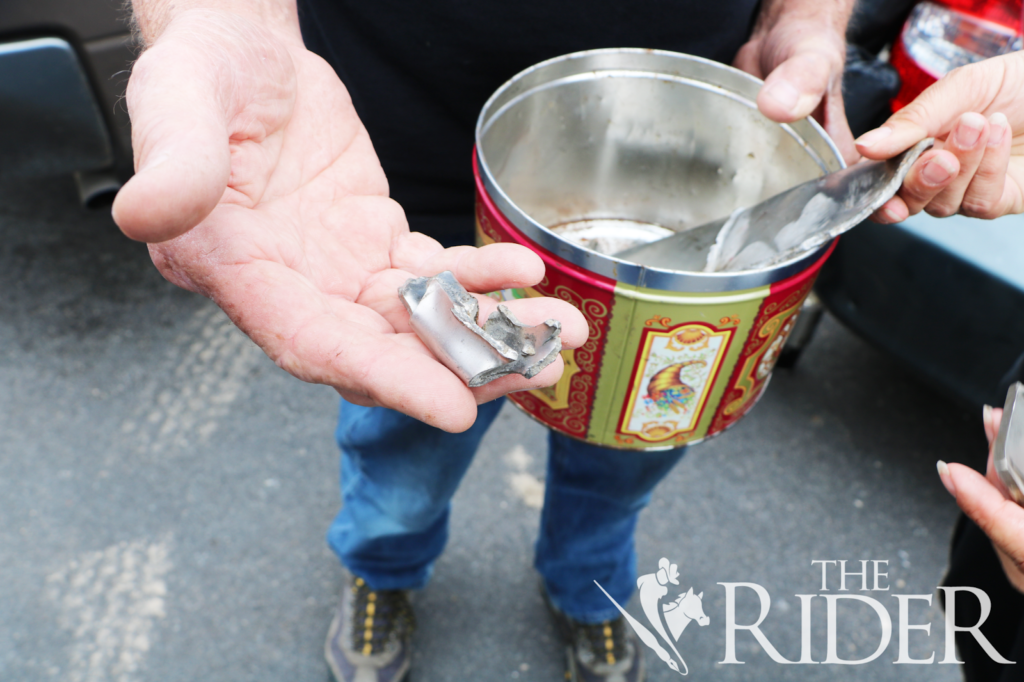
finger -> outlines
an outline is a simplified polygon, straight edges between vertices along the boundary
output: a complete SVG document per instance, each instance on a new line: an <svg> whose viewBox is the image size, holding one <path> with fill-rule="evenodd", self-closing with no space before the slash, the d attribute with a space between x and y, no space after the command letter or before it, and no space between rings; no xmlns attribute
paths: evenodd
<svg viewBox="0 0 1024 682"><path fill-rule="evenodd" d="M857 147L860 154L873 159L887 159L907 149L927 137L943 137L949 132L962 114L970 112L982 112L989 106L1001 86L1005 69L1005 61L999 57L985 62L955 70L925 90L912 102L898 111L881 127L858 138Z"/></svg>
<svg viewBox="0 0 1024 682"><path fill-rule="evenodd" d="M551 386L560 379L564 370L564 362L560 354L551 364L546 367L537 375L530 380L518 374L512 374L501 377L480 387L470 389L476 397L478 404L490 401L509 393L531 390Z"/></svg>
<svg viewBox="0 0 1024 682"><path fill-rule="evenodd" d="M393 409L449 432L463 432L475 422L477 401L466 385L453 373L437 361L424 348L399 341L400 335L381 334L355 324L348 324L334 316L324 316L308 322L290 341L276 360L283 369L307 381L332 385L342 394L353 393L363 396L362 404L375 404Z"/></svg>
<svg viewBox="0 0 1024 682"><path fill-rule="evenodd" d="M523 376L518 374L510 374L490 382L480 387L469 389L474 395L478 404L491 401L508 393L547 387L558 381L564 369L564 362L561 355L532 379L527 379ZM414 334L399 334L394 336L399 342L424 353L430 353Z"/></svg>
<svg viewBox="0 0 1024 682"><path fill-rule="evenodd" d="M336 346L331 349L326 366L328 383L335 382L345 388L365 394L370 402L399 411L445 431L457 433L467 430L476 420L476 398L462 380L423 349L413 348L396 340L402 335L361 334L351 326L338 324L332 318L325 318L323 328L312 330L313 334L320 333L324 339L336 338ZM319 351L319 343L310 334L305 339L313 344L314 348L303 348L300 339L295 349Z"/></svg>
<svg viewBox="0 0 1024 682"><path fill-rule="evenodd" d="M281 367L303 381L332 386L342 394L364 396L364 400L394 409L449 432L465 431L476 419L476 400L466 385L454 374L438 362L412 334L395 334L391 326L377 313L358 303L320 293L306 278L280 263L258 261L236 268L221 268L212 275L208 286L220 308Z"/></svg>
<svg viewBox="0 0 1024 682"><path fill-rule="evenodd" d="M570 318L569 333L564 335L565 325L563 325L563 348L576 348L586 341L586 324L580 313L567 303L552 299L536 298L505 302L515 317L527 326L533 326L559 315ZM537 389L552 385L560 378L564 368L564 362L560 354L554 361L535 376L529 379L519 374L510 374L494 380L480 387L469 389L478 404L488 402L511 392ZM402 344L424 353L430 353L413 334L399 334L395 336ZM478 297L481 303L481 310L478 322L482 323L498 303L492 299L484 297ZM580 326L585 330L581 335L579 331ZM580 320L572 320L576 316Z"/></svg>
<svg viewBox="0 0 1024 682"><path fill-rule="evenodd" d="M827 133L834 142L848 165L852 165L860 159L846 115L844 100L841 89L841 78L833 80L829 92L825 98L823 109L824 113L823 124Z"/></svg>
<svg viewBox="0 0 1024 682"><path fill-rule="evenodd" d="M857 151L852 132L845 116L845 111L840 108L843 112L842 118L827 118L824 126L829 136L835 144L847 165L852 165L860 159L860 155Z"/></svg>
<svg viewBox="0 0 1024 682"><path fill-rule="evenodd" d="M996 113L990 119L989 133L983 156L967 188L960 205L960 212L970 217L993 219L1007 213L1009 208L1009 202L1006 197L1007 191L1007 174L1011 152L1011 138L1009 125L1004 114Z"/></svg>
<svg viewBox="0 0 1024 682"><path fill-rule="evenodd" d="M871 221L881 224L893 224L905 220L910 216L910 212L906 204L900 196L894 196L870 216Z"/></svg>
<svg viewBox="0 0 1024 682"><path fill-rule="evenodd" d="M131 121L136 173L118 193L113 206L113 219L128 237L144 242L161 242L182 234L197 224L211 212L224 193L231 173L226 114L218 98L216 79L208 76L210 68L198 68L189 52L176 47L172 41L155 46L143 54L134 66L127 92L127 102Z"/></svg>
<svg viewBox="0 0 1024 682"><path fill-rule="evenodd" d="M961 116L945 141L942 149L956 156L959 167L957 174L924 208L929 214L938 217L947 217L958 212L965 193L984 157L989 133L988 120L980 114L969 112ZM927 176L931 173L937 177L942 172L929 169L922 174Z"/></svg>
<svg viewBox="0 0 1024 682"><path fill-rule="evenodd" d="M503 302L515 318L528 327L539 325L553 319L559 321L562 347L566 349L577 348L585 343L589 335L587 322L580 311L566 301L545 297L533 297ZM371 303L374 310L381 313L394 327L401 342L428 353L425 347L413 340L408 313L399 301L396 285L407 281L409 274L391 270L392 278L382 276L377 279L379 287L366 295L378 297ZM560 357L535 377L529 380L519 375L510 375L473 390L478 402L486 402L512 391L529 390L550 385L560 377L563 365ZM489 297L476 295L479 306L477 323L484 327L488 318L497 309L499 302ZM357 304L367 306L369 301L361 297Z"/></svg>
<svg viewBox="0 0 1024 682"><path fill-rule="evenodd" d="M380 406L377 402L362 393L358 393L341 389L337 389L340 396L347 402L365 407L375 407Z"/></svg>
<svg viewBox="0 0 1024 682"><path fill-rule="evenodd" d="M986 436L990 450L993 446L1000 427L1003 413L1003 409L985 405L983 409L983 422Z"/></svg>
<svg viewBox="0 0 1024 682"><path fill-rule="evenodd" d="M538 325L550 319L560 321L562 346L569 349L580 347L586 342L589 336L589 327L581 312L570 303L557 299L545 297L533 297L502 302L525 326ZM498 307L498 302L493 299L484 297L480 299L481 303L480 319L485 320Z"/></svg>
<svg viewBox="0 0 1024 682"><path fill-rule="evenodd" d="M809 49L798 53L781 64L768 75L763 86L758 94L757 102L759 110L770 119L779 122L791 122L810 115L818 107L829 87L832 74L836 65L827 50Z"/></svg>
<svg viewBox="0 0 1024 682"><path fill-rule="evenodd" d="M905 204L909 215L917 214L954 179L959 171L959 162L956 156L947 151L933 149L923 154L910 169L898 194Z"/></svg>
<svg viewBox="0 0 1024 682"><path fill-rule="evenodd" d="M575 348L585 343L588 335L588 327L580 311L567 302L547 297L533 297L504 302L526 326L539 324L549 319L557 319L562 325L561 339L566 347ZM410 273L397 270L390 270L375 276L355 302L380 314L398 332L411 332L408 313L397 291L412 277ZM486 296L476 296L479 304L478 324L483 326L490 314L496 310L498 301Z"/></svg>
<svg viewBox="0 0 1024 682"><path fill-rule="evenodd" d="M1017 567L1024 566L1024 508L1012 501L1007 499L984 477L969 467L957 464L949 464L948 468L957 503L964 512L982 529L995 545L1009 556Z"/></svg>
<svg viewBox="0 0 1024 682"><path fill-rule="evenodd" d="M430 248L422 236L412 233L408 238L402 239L392 248L392 267L407 271L417 276L433 276L447 270L452 272L456 278L468 291L489 292L507 288L520 288L536 285L544 276L544 263L538 255L526 247L515 244L492 244L479 248L464 246L442 249Z"/></svg>
<svg viewBox="0 0 1024 682"><path fill-rule="evenodd" d="M764 80L764 74L761 68L759 57L763 44L763 38L758 38L745 43L737 53L732 65L736 68L746 72L760 79Z"/></svg>

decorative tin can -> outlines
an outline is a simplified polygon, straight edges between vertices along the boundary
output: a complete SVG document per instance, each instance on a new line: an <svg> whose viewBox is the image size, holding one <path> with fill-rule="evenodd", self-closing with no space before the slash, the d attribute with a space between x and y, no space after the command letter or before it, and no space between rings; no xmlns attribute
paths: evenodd
<svg viewBox="0 0 1024 682"><path fill-rule="evenodd" d="M821 128L810 119L783 126L760 115L755 104L760 80L712 61L669 52L620 49L582 52L547 61L522 72L499 89L483 108L476 131L477 230L479 243L515 242L535 250L547 264L546 278L534 288L502 292L505 297L552 296L576 305L588 321L591 336L581 348L563 351L566 370L556 386L509 395L518 406L553 430L603 446L632 450L668 448L699 441L734 424L751 408L766 387L779 352L832 245L763 270L722 273L681 272L642 267L570 242L556 234L577 225L600 224L631 234L698 225L769 197L789 187L843 166L841 155Z"/></svg>

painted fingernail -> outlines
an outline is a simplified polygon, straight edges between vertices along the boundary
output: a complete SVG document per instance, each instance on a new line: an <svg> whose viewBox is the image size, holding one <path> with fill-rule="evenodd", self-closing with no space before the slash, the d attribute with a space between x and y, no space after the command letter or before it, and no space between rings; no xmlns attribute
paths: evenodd
<svg viewBox="0 0 1024 682"><path fill-rule="evenodd" d="M873 146L884 139L889 137L893 132L891 128L887 127L882 127L868 132L858 138L855 142L858 147L869 148Z"/></svg>
<svg viewBox="0 0 1024 682"><path fill-rule="evenodd" d="M800 98L800 92L788 82L784 81L778 81L765 86L764 95L772 99L782 108L788 112L792 112L796 107Z"/></svg>
<svg viewBox="0 0 1024 682"><path fill-rule="evenodd" d="M940 159L933 159L926 164L921 173L923 180L929 184L935 186L945 184L953 175L953 171L944 166Z"/></svg>
<svg viewBox="0 0 1024 682"><path fill-rule="evenodd" d="M950 473L948 466L943 460L937 460L937 471L944 486L951 495L956 497L956 491Z"/></svg>
<svg viewBox="0 0 1024 682"><path fill-rule="evenodd" d="M979 113L978 115L966 114L961 119L957 126L954 136L955 144L962 149L970 149L977 145L985 124L985 120Z"/></svg>
<svg viewBox="0 0 1024 682"><path fill-rule="evenodd" d="M987 142L987 147L997 147L1001 145L1006 134L1009 130L1008 118L1003 113L995 113L989 118L990 126L990 130Z"/></svg>

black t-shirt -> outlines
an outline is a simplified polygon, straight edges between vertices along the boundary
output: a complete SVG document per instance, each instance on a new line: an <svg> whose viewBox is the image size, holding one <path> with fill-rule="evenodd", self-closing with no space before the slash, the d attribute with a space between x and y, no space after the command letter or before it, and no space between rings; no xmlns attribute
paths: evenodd
<svg viewBox="0 0 1024 682"><path fill-rule="evenodd" d="M656 48L682 52L729 63L749 35L760 0L518 0L514 2L483 0L298 0L303 36L308 48L325 58L333 66L352 95L355 107L368 130L390 184L392 196L407 210L413 229L437 234L453 229L453 221L471 214L473 193L471 158L476 117L489 96L514 74L540 61L575 51L608 47Z"/></svg>

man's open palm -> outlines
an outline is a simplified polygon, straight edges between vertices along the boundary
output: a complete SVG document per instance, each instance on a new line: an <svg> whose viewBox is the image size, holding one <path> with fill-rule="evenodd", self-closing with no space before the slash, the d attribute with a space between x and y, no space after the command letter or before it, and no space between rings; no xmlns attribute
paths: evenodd
<svg viewBox="0 0 1024 682"><path fill-rule="evenodd" d="M279 365L302 380L334 386L349 401L388 406L452 432L467 429L475 420L476 404L512 391L552 384L563 370L560 358L531 381L513 374L472 391L435 359L411 331L396 289L408 278L451 270L468 290L480 292L537 284L545 274L541 259L527 249L513 245L445 249L427 236L410 232L402 209L387 197L388 185L368 136L343 85L327 64L305 49L297 35L278 33L236 15L192 10L176 17L136 64L128 90L137 173L116 198L113 216L128 236L148 242L156 266L172 282L210 297ZM582 315L567 303L546 298L508 302L526 325L552 318L561 320L563 344L570 349L584 343L588 331ZM481 317L490 313L496 303L481 299Z"/></svg>

